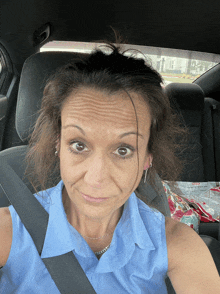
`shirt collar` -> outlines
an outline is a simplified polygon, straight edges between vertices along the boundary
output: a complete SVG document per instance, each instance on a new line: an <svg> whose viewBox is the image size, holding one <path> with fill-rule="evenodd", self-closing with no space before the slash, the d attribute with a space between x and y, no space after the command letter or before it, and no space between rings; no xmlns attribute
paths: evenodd
<svg viewBox="0 0 220 294"><path fill-rule="evenodd" d="M122 216L118 223L114 232L110 248L106 252L99 261L96 272L107 272L115 270L125 265L131 257L134 251L136 245L141 249L155 250L155 248L149 235L145 224L144 224L139 211L139 201L134 192L133 192L125 203ZM85 257L94 257L94 254L86 242L76 229L69 224L66 216L62 201L62 195L63 181L61 180L54 188L49 190L50 201L48 225L43 248L41 258L46 258L61 255L71 251L75 251L78 254Z"/></svg>
<svg viewBox="0 0 220 294"><path fill-rule="evenodd" d="M148 251L155 250L155 247L151 240L146 227L141 217L139 209L139 201L135 194L136 193L132 193L126 202L124 206L123 214L116 227L111 244L109 248L103 256L97 266L96 271L100 273L112 272L122 267L127 264L131 257L135 249L136 244L140 249L144 249Z"/></svg>
<svg viewBox="0 0 220 294"><path fill-rule="evenodd" d="M54 189L50 189L51 193L49 193L50 202L48 226L42 251L41 258L47 258L64 254L73 250L76 250L77 253L82 252L88 256L92 254L91 250L88 250L88 245L87 247L83 238L73 226L71 231L70 229L70 225L67 219L65 211L63 206L62 199L62 195L63 183L62 179Z"/></svg>

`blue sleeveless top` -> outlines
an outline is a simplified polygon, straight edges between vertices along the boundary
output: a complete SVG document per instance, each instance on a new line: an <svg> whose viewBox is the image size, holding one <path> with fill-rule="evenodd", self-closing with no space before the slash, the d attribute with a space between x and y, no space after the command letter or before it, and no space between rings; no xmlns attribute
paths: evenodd
<svg viewBox="0 0 220 294"><path fill-rule="evenodd" d="M123 213L115 229L110 247L98 260L94 253L84 239L75 228L70 225L66 217L62 202L62 195L63 181L59 181L58 185L45 191L40 192L35 196L49 214L49 221L41 257L43 258L57 256L72 251L75 255L80 264L97 294L110 294L114 293L124 294L133 293L137 294L146 293L158 293L163 294L167 293L165 281L168 269L168 262L166 238L165 225L165 217L158 211L149 207L132 193L129 198L125 203ZM35 294L56 294L60 293L42 261L30 236L13 207L9 206L12 219L13 229L13 238L9 257L6 264L0 271L2 271L2 277L0 281L0 293Z"/></svg>

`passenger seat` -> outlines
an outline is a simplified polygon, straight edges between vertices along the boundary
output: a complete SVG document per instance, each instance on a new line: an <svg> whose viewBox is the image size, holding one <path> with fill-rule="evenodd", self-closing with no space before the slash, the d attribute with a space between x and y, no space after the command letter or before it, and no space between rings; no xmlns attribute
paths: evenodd
<svg viewBox="0 0 220 294"><path fill-rule="evenodd" d="M220 173L220 103L210 98L205 98L203 90L197 84L172 83L166 86L165 92L170 99L172 105L182 118L182 124L188 127L190 134L189 143L189 147L180 154L178 155L188 161L179 181L199 182L203 182L220 180L219 171ZM220 276L220 223L201 223L199 229L199 234L209 249L214 261ZM169 280L167 280L167 288L169 294L176 294ZM215 238L211 236L215 234Z"/></svg>
<svg viewBox="0 0 220 294"><path fill-rule="evenodd" d="M209 139L212 135L212 129L210 124L207 124L207 119L203 120L206 118L204 99L205 99L203 91L198 85L186 83L171 83L165 87L165 92L168 96L173 107L180 115L182 120L182 124L188 128L190 133L189 140L189 144L187 148L181 151L181 153L177 155L187 161L180 179L180 181L197 182L215 181L215 165L213 141Z"/></svg>

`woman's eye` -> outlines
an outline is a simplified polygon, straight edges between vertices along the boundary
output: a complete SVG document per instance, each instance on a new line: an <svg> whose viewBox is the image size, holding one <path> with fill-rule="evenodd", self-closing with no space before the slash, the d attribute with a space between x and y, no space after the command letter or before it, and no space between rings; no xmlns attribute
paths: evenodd
<svg viewBox="0 0 220 294"><path fill-rule="evenodd" d="M124 159L129 158L131 156L135 149L133 147L129 146L121 146L117 148L117 150L113 153L115 154L121 158ZM79 141L74 141L70 143L70 147L69 150L74 153L77 154L83 153L83 152L87 151L86 145L83 143Z"/></svg>
<svg viewBox="0 0 220 294"><path fill-rule="evenodd" d="M129 147L120 147L117 149L117 153L119 154L116 154L122 157L122 158L126 158L129 157L129 154L130 156L133 150L134 152L133 148Z"/></svg>
<svg viewBox="0 0 220 294"><path fill-rule="evenodd" d="M84 143L76 141L77 142L72 142L70 145L71 148L70 149L71 151L79 153L83 151L84 151L85 145Z"/></svg>

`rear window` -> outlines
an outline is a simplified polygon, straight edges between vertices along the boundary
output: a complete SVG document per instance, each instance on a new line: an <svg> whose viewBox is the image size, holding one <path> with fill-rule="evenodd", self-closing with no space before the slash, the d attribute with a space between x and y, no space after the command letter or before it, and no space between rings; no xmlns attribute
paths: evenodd
<svg viewBox="0 0 220 294"><path fill-rule="evenodd" d="M191 83L195 80L201 75L213 67L220 62L220 55L215 54L173 49L144 46L134 45L129 45L125 44L127 45L123 45L124 50L131 49L135 49L139 51L130 50L125 54L143 58L155 68L162 76L164 80L164 84L166 85L173 82L182 83ZM48 43L41 47L40 51L67 51L87 53L100 46L102 46L105 44L98 43L74 42L54 41ZM99 47L103 50L104 47ZM109 51L106 48L105 51Z"/></svg>

